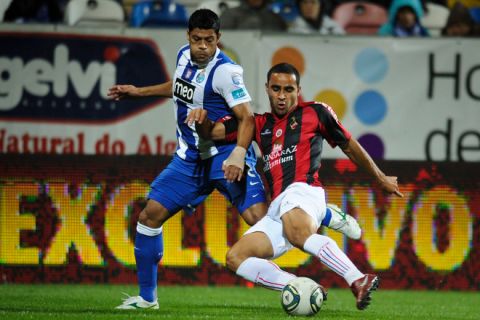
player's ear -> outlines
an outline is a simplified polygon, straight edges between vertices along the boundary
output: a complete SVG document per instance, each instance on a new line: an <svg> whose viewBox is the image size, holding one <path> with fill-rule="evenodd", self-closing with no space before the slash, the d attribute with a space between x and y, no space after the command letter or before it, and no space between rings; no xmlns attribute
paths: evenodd
<svg viewBox="0 0 480 320"><path fill-rule="evenodd" d="M297 97L300 97L301 93L301 86L298 86L297 95Z"/></svg>
<svg viewBox="0 0 480 320"><path fill-rule="evenodd" d="M266 82L265 85L265 89L268 95L268 82Z"/></svg>
<svg viewBox="0 0 480 320"><path fill-rule="evenodd" d="M186 31L187 37L188 42L190 39L190 32L187 28L187 33Z"/></svg>
<svg viewBox="0 0 480 320"><path fill-rule="evenodd" d="M217 43L218 43L221 37L221 33L219 31L217 34Z"/></svg>

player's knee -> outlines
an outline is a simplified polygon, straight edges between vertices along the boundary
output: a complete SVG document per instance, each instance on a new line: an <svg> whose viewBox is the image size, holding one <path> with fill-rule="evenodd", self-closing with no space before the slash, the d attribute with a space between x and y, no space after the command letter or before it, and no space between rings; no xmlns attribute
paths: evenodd
<svg viewBox="0 0 480 320"><path fill-rule="evenodd" d="M285 234L289 242L294 246L302 250L305 242L313 233L310 230L306 229L295 229L291 230L285 230Z"/></svg>
<svg viewBox="0 0 480 320"><path fill-rule="evenodd" d="M160 228L167 219L168 219L169 215L168 210L160 204L152 201L148 201L146 206L141 212L139 216L138 222L142 224L151 228Z"/></svg>
<svg viewBox="0 0 480 320"><path fill-rule="evenodd" d="M242 216L246 223L252 226L264 217L267 211L267 207L265 203L258 203L254 205L245 210L242 214Z"/></svg>
<svg viewBox="0 0 480 320"><path fill-rule="evenodd" d="M241 254L241 251L236 249L234 245L230 250L229 249L226 255L226 262L227 268L234 272L236 272L236 271L240 265L247 257Z"/></svg>
<svg viewBox="0 0 480 320"><path fill-rule="evenodd" d="M283 231L286 237L291 244L297 248L302 249L305 242L311 235L316 233L317 227L314 222L313 219L302 210L300 209L294 209L287 213L282 216L283 227Z"/></svg>

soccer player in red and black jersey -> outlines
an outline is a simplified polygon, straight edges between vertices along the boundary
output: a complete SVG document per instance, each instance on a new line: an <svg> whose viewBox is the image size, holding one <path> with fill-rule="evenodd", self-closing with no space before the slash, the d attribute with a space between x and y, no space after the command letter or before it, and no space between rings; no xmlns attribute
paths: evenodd
<svg viewBox="0 0 480 320"><path fill-rule="evenodd" d="M297 103L300 94L299 73L291 64L283 63L271 68L267 75L266 89L270 102L272 112L255 116L256 124L255 139L263 155L265 176L270 188L272 201L265 217L248 230L245 234L227 253L227 266L245 279L275 290L280 290L296 276L282 270L268 259L275 258L296 247L320 259L320 261L345 279L355 296L357 308L363 311L369 304L371 299L370 295L378 286L379 280L376 275L362 273L331 238L318 234L318 230L325 216L326 208L325 194L318 177L323 142L324 138L333 147L339 146L342 150L354 163L363 168L374 177L381 188L390 193L402 197L397 184L397 177L385 175L361 146L341 124L332 109L324 103L311 102ZM205 119L205 110L197 110L189 119L196 122L202 136L217 140L234 138L236 129L235 120L213 123ZM234 181L237 176L228 176L227 179Z"/></svg>

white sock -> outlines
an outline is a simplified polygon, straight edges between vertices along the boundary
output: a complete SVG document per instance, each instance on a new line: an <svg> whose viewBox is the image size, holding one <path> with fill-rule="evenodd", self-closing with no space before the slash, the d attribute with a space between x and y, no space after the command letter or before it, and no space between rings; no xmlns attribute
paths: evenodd
<svg viewBox="0 0 480 320"><path fill-rule="evenodd" d="M162 233L163 227L163 226L159 228L152 228L144 225L139 222L137 222L137 224L136 231L140 233L141 234L148 236L156 236Z"/></svg>
<svg viewBox="0 0 480 320"><path fill-rule="evenodd" d="M296 276L280 269L276 264L269 260L251 257L241 263L236 272L236 274L250 281L261 285L271 289L281 291L288 282L296 277Z"/></svg>
<svg viewBox="0 0 480 320"><path fill-rule="evenodd" d="M348 257L338 246L335 241L330 238L329 237L317 234L312 234L306 241L304 245L304 250L309 253L319 258L321 262L346 280L349 286L356 280L361 278L365 275L360 272Z"/></svg>

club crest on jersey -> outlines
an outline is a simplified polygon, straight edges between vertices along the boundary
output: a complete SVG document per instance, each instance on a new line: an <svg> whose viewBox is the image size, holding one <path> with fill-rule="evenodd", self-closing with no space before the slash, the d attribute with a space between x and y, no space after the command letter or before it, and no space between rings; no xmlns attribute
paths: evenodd
<svg viewBox="0 0 480 320"><path fill-rule="evenodd" d="M193 103L193 98L195 90L195 86L179 78L176 78L174 88L174 93L173 91L174 96L183 101L187 103Z"/></svg>
<svg viewBox="0 0 480 320"><path fill-rule="evenodd" d="M295 117L292 117L290 120L290 127L292 130L296 130L294 129L298 126L298 122L297 122Z"/></svg>
<svg viewBox="0 0 480 320"><path fill-rule="evenodd" d="M197 74L196 78L196 82L198 83L202 83L205 79L205 73L206 72L202 71L201 72Z"/></svg>
<svg viewBox="0 0 480 320"><path fill-rule="evenodd" d="M282 129L278 129L275 134L275 135L277 138L281 136L283 132Z"/></svg>

